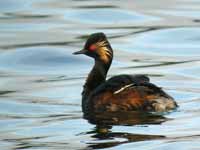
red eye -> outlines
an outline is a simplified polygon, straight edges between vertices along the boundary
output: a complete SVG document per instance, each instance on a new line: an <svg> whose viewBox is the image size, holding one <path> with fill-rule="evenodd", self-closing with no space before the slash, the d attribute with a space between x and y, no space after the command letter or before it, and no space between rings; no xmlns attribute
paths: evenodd
<svg viewBox="0 0 200 150"><path fill-rule="evenodd" d="M90 51L95 51L96 50L96 46L95 45L91 45L89 48Z"/></svg>

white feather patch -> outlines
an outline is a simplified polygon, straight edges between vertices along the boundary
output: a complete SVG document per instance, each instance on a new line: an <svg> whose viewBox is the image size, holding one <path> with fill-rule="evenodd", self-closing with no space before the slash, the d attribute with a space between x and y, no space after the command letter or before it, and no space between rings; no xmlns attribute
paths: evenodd
<svg viewBox="0 0 200 150"><path fill-rule="evenodd" d="M131 84L129 84L124 86L118 90L113 93L116 94L117 94L121 92L127 88L133 86L135 84L133 83Z"/></svg>

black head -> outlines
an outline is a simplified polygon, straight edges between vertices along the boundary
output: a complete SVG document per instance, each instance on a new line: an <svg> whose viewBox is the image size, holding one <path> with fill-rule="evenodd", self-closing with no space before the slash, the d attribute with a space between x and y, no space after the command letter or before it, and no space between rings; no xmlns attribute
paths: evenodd
<svg viewBox="0 0 200 150"><path fill-rule="evenodd" d="M105 34L103 33L93 33L95 34L91 34L87 40L83 49L80 51L73 53L74 54L84 54L93 58L96 60L102 61L106 63L112 60L113 52L111 47L107 39Z"/></svg>

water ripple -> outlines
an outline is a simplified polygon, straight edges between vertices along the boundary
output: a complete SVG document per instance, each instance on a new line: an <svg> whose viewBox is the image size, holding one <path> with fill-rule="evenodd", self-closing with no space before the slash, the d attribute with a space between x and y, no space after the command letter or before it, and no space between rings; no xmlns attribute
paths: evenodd
<svg viewBox="0 0 200 150"><path fill-rule="evenodd" d="M184 149L191 150L199 148L200 133L199 122L200 108L199 104L200 98L200 53L199 0L175 0L163 1L155 0L150 2L146 1L108 1L72 0L68 1L60 0L8 0L0 2L0 116L0 147L5 150L30 149L74 149L84 150L93 149L123 149L127 150L142 149ZM92 67L94 61L84 56L76 57L72 55L73 52L82 48L86 39L92 32L105 32L114 50L114 60L107 78L120 74L145 74L151 76L151 81L162 87L175 98L180 107L175 112L160 114L140 114L134 113L126 114L104 114L97 115L88 121L82 118L81 105L81 91L88 73Z"/></svg>

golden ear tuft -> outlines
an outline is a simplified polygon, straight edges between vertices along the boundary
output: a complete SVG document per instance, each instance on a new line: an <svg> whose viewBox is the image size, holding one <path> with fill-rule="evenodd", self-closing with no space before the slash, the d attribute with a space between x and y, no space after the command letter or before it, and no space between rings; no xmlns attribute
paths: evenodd
<svg viewBox="0 0 200 150"><path fill-rule="evenodd" d="M99 47L103 47L107 45L107 42L105 41L101 41L96 43L98 46Z"/></svg>
<svg viewBox="0 0 200 150"><path fill-rule="evenodd" d="M103 62L108 63L112 57L112 53L107 46L108 44L108 42L104 40L105 41L100 41L96 43L97 46L99 50L98 51L100 58Z"/></svg>
<svg viewBox="0 0 200 150"><path fill-rule="evenodd" d="M110 62L109 61L112 57L111 53L107 47L101 47L99 52L100 56L101 59L106 63Z"/></svg>

